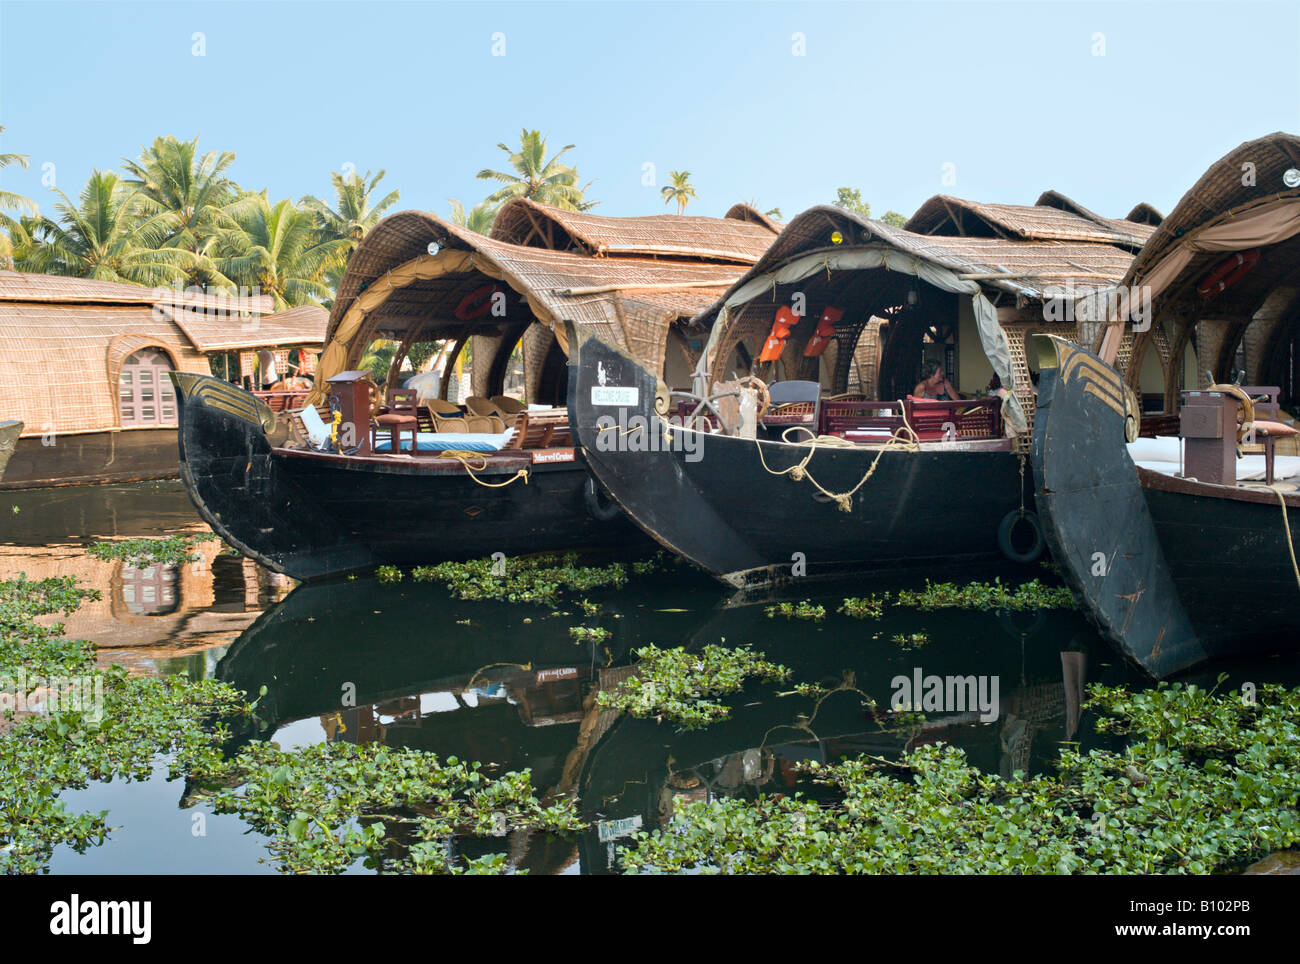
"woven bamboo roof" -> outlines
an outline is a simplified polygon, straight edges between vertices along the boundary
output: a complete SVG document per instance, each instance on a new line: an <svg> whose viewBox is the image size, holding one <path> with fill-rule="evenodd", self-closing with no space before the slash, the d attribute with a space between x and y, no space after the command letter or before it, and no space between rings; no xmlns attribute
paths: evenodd
<svg viewBox="0 0 1300 964"><path fill-rule="evenodd" d="M327 314L318 307L240 317L228 300L197 296L192 301L155 300L155 290L133 285L0 271L0 418L22 418L25 436L41 435L50 430L59 434L113 429L118 426L118 377L123 360L135 351L151 347L163 349L176 369L210 374L207 352L256 347L321 346ZM254 303L270 308L269 297ZM206 313L199 306L209 305L217 309Z"/></svg>
<svg viewBox="0 0 1300 964"><path fill-rule="evenodd" d="M775 238L778 229L766 218L744 205L734 206L725 218L671 215L667 214L638 217L611 217L567 210L527 199L516 199L503 205L496 217L491 234L492 239L516 244L603 257L655 257L754 264Z"/></svg>
<svg viewBox="0 0 1300 964"><path fill-rule="evenodd" d="M0 302L33 302L65 304L172 304L219 309L228 307L233 300L221 295L202 293L196 289L181 291L168 287L152 288L138 285L64 276L6 271L0 271ZM240 306L266 314L273 310L272 298L267 294L241 299Z"/></svg>
<svg viewBox="0 0 1300 964"><path fill-rule="evenodd" d="M1125 280L1125 284L1132 284L1169 252L1179 239L1192 231L1278 197L1300 196L1300 189L1288 189L1281 179L1286 170L1300 167L1300 135L1277 132L1242 144L1213 164L1160 223L1138 255ZM1209 257L1198 257L1184 273L1202 272ZM1254 183L1243 184L1247 164L1253 165Z"/></svg>
<svg viewBox="0 0 1300 964"><path fill-rule="evenodd" d="M730 208L723 217L746 221L764 226L777 235L784 227L783 223L772 218L746 203L737 203Z"/></svg>
<svg viewBox="0 0 1300 964"><path fill-rule="evenodd" d="M999 237L1010 239L1045 241L1069 241L1118 245L1137 251L1151 234L1150 226L1097 215L1058 192L1049 191L1042 194L1035 206L976 202L944 195L932 197L922 205L905 225L908 230L918 234L969 237Z"/></svg>
<svg viewBox="0 0 1300 964"><path fill-rule="evenodd" d="M1125 220L1132 223L1146 224L1156 228L1163 220L1164 215L1152 205L1146 202L1138 202L1125 217Z"/></svg>
<svg viewBox="0 0 1300 964"><path fill-rule="evenodd" d="M923 234L868 219L830 204L810 209L793 218L765 256L751 269L724 296L695 318L696 323L711 324L731 291L793 259L813 251L871 245L882 246L907 253L968 278L993 291L1004 291L1033 299L1041 299L1046 289L1070 284L1082 291L1115 285L1133 261L1133 253L1114 244L1071 241L965 237ZM838 231L841 245L834 245L832 235Z"/></svg>
<svg viewBox="0 0 1300 964"><path fill-rule="evenodd" d="M400 338L413 323L421 326L421 339L432 340L469 333L491 335L535 322L553 326L566 319L593 326L617 344L634 348L662 341L660 330L677 317L693 315L716 299L744 271L741 265L626 257L602 257L516 244L472 232L425 211L406 211L388 217L369 232L354 252L331 312L328 335L331 339L359 296L375 285L388 285L391 290L383 302L367 311L365 327L349 342L355 352L377 334ZM508 297L505 317L484 316L468 322L456 319L456 310L464 298L497 278L520 297ZM462 260L470 255L463 268L397 287L384 279L390 272L419 258ZM436 242L440 253L429 255L430 242Z"/></svg>
<svg viewBox="0 0 1300 964"><path fill-rule="evenodd" d="M199 310L192 306L164 308L168 315L180 328L198 350L207 353L263 348L288 347L319 347L323 345L329 316L327 311L320 305L304 305L273 314L250 314L238 317L223 316L219 313Z"/></svg>

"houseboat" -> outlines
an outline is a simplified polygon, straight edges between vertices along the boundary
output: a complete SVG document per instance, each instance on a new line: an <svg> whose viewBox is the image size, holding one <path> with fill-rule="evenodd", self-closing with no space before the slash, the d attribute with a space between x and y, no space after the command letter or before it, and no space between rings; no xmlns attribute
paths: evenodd
<svg viewBox="0 0 1300 964"><path fill-rule="evenodd" d="M1026 458L1033 420L1036 370L1023 352L1027 334L1055 329L1079 337L1072 302L1077 293L1118 283L1154 226L1157 212L1134 209L1137 220L1104 218L1053 191L1031 205L984 204L943 196L927 201L902 229L834 207L815 207L792 220L762 259L717 301L681 325L681 337L704 342L689 380L670 381L594 330L573 326L569 408L583 456L596 479L647 533L727 584L746 590L786 579L943 562L973 562L1002 554L1029 563L1042 552Z"/></svg>
<svg viewBox="0 0 1300 964"><path fill-rule="evenodd" d="M1278 133L1242 145L1211 167L1154 233L1122 281L1123 288L1150 293L1152 317L1136 322L1119 311L1107 311L1093 341L1100 354L1054 338L1043 340L1043 378L1033 446L1036 500L1046 536L1062 572L1107 640L1152 676L1162 678L1217 657L1294 647L1296 609L1300 591L1295 525L1300 504L1300 466L1291 416L1297 399L1297 343L1300 339L1300 137ZM1173 346L1173 354L1159 353L1163 375L1164 435L1137 439L1133 430L1144 351L1161 343ZM1195 366L1177 363L1184 346L1195 347ZM1127 335L1133 337L1129 352L1119 350Z"/></svg>
<svg viewBox="0 0 1300 964"><path fill-rule="evenodd" d="M299 360L308 371L323 342L327 313L317 306L274 313L269 297L239 298L78 278L0 271L0 358L6 375L0 381L0 414L24 422L0 489L177 477L177 404L168 372L237 376L242 367L251 386L256 388L252 360L259 349L286 372ZM270 405L285 403L279 392L261 392Z"/></svg>
<svg viewBox="0 0 1300 964"><path fill-rule="evenodd" d="M275 414L260 400L218 380L177 372L183 478L201 515L230 545L273 570L304 580L382 564L417 564L503 553L627 546L638 536L576 458L565 407L568 341L565 319L578 330L596 332L655 373L685 374L693 362L691 341L672 328L712 302L761 256L776 235L775 227L743 205L721 218L684 217L606 218L517 199L499 211L491 236L482 236L422 211L389 216L367 235L353 255L330 315L328 338L307 405L287 416L295 431L283 445L274 441ZM388 371L400 374L404 358L422 354L441 360L437 391L403 385L396 374L382 387L360 363L379 338L398 343ZM522 352L525 400L503 396L503 377L516 347ZM470 354L470 397L449 399L457 363Z"/></svg>

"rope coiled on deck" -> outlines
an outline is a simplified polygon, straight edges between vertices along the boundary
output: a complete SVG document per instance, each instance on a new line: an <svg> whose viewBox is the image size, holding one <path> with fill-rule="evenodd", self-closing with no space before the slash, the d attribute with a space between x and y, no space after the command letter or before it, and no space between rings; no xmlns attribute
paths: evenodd
<svg viewBox="0 0 1300 964"><path fill-rule="evenodd" d="M903 414L904 425L889 437L881 446L864 475L850 490L838 493L828 490L815 479L808 467L818 448L856 448L855 443L837 436L817 435L807 442L792 442L787 435L801 426L791 426L782 432L782 442L807 448L807 454L796 463L782 470L773 469L768 466L763 455L761 441L754 439L762 467L770 474L778 476L788 475L792 481L798 482L807 479L818 492L836 502L840 510L846 513L852 513L852 498L874 474L884 453L891 448L901 448L910 453L919 452L919 438Z"/></svg>
<svg viewBox="0 0 1300 964"><path fill-rule="evenodd" d="M517 470L514 476L503 482L493 483L484 481L475 476L475 471L481 471L487 468L489 462L483 453L466 450L445 450L439 453L439 457L452 459L460 462L465 469L468 476L479 485L491 488L500 488L505 487L522 478L526 485L528 481L528 470L522 468ZM474 462L480 463L476 465L470 464Z"/></svg>

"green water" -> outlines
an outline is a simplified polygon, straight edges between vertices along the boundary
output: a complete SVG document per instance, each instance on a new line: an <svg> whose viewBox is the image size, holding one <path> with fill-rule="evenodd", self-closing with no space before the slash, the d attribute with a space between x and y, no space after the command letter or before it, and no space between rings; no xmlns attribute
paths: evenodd
<svg viewBox="0 0 1300 964"><path fill-rule="evenodd" d="M764 600L743 604L688 566L672 565L618 590L586 594L604 607L599 617L584 616L573 601L551 607L457 601L440 585L361 578L299 587L255 618L230 642L173 654L160 628L158 647L134 662L156 672L214 676L254 693L266 686L256 722L236 732L228 750L254 740L272 740L287 748L325 741L375 741L493 764L499 770L530 768L540 797L575 798L590 829L576 836L518 835L506 841L460 840L465 855L508 851L511 865L535 873L602 873L614 869L615 847L629 832L661 826L679 800L803 790L791 767L800 760L834 760L864 752L893 755L910 745L941 741L963 747L973 763L991 772L1041 771L1065 742L1096 743L1089 713L1079 710L1083 687L1090 682L1146 684L1101 642L1079 613L1060 610L1034 613L920 612L887 607L882 618L859 620L834 613L843 598L921 585L926 579L1052 578L1043 568L915 573L800 587L780 599L821 601L829 614L819 621L767 617ZM111 838L81 855L61 846L50 865L53 873L271 872L260 837L235 818L190 802L183 781L167 782L164 768L142 783L97 784L65 795L69 807L110 810ZM595 706L594 693L615 686L637 647L649 644L695 647L721 642L750 645L794 670L790 685L753 684L730 701L731 719L699 731L679 732L669 724L623 718ZM39 499L26 492L21 533L8 530L6 565L43 551L41 540L77 544L99 535L157 535L196 523L168 486L112 486L59 497L42 532ZM927 711L925 723L903 732L883 728L858 694L847 689L818 701L789 693L796 681L851 686L888 709L902 679L976 676L995 703ZM1231 687L1245 681L1300 683L1298 659L1291 653L1207 669L1191 678L1205 683L1226 670ZM611 634L604 643L575 643L568 630L578 625L605 627ZM920 633L930 638L921 648L903 649L892 637ZM209 600L238 595L228 587Z"/></svg>

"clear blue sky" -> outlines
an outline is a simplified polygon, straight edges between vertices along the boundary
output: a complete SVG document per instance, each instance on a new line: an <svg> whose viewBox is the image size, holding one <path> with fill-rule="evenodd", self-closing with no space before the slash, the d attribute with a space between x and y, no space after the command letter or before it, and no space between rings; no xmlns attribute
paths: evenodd
<svg viewBox="0 0 1300 964"><path fill-rule="evenodd" d="M0 2L0 150L31 155L28 171L6 170L1 188L27 194L49 212L53 195L41 184L42 164L53 161L58 186L74 198L92 167L113 168L157 135L201 136L201 148L235 150L234 178L247 188L268 188L272 199L329 194L329 172L345 164L389 172L383 184L402 189L401 207L447 211L447 197L475 203L492 189L474 173L505 164L497 142L513 143L524 125L548 132L552 149L575 143L569 155L606 215L664 212L658 191L671 169L689 169L699 196L689 213L718 215L739 199L782 208L785 217L832 199L840 185L858 186L877 215L891 208L909 215L926 197L942 192L979 200L1031 203L1043 189L1056 188L1105 215L1121 215L1141 199L1167 211L1211 162L1244 140L1279 129L1300 131L1300 3L1278 3L425 3L268 2L260 3ZM642 186L645 162L657 165L656 187ZM496 31L505 34L505 57L491 54ZM193 56L194 33L204 33L205 56ZM955 165L956 184L941 183L945 163ZM794 57L795 33L803 35L806 55Z"/></svg>

